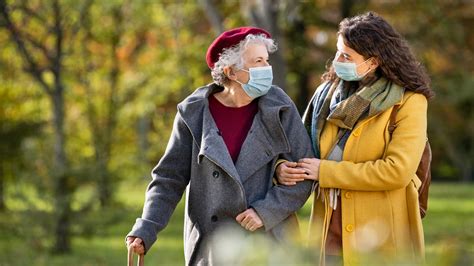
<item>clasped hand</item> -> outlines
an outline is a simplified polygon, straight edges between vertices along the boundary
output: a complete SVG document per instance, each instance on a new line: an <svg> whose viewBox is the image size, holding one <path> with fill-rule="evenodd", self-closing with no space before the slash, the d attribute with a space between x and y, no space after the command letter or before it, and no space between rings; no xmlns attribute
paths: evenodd
<svg viewBox="0 0 474 266"><path fill-rule="evenodd" d="M249 208L243 212L238 215L237 214L236 220L239 224L247 230L250 231L254 231L258 229L263 226L263 222L262 220L257 213L253 208Z"/></svg>
<svg viewBox="0 0 474 266"><path fill-rule="evenodd" d="M289 161L279 164L276 170L276 176L279 183L285 185L296 185L296 183L307 179L319 181L319 176L320 160L316 158L304 158L296 162L291 162Z"/></svg>

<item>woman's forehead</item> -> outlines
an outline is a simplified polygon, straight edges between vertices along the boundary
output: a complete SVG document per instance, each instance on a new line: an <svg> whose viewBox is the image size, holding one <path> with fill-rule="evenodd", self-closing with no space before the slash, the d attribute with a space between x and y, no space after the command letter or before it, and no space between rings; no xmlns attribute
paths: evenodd
<svg viewBox="0 0 474 266"><path fill-rule="evenodd" d="M266 46L263 44L256 43L254 44L249 44L244 51L243 54L244 57L255 57L253 58L260 57L268 57L268 52Z"/></svg>
<svg viewBox="0 0 474 266"><path fill-rule="evenodd" d="M345 45L343 37L340 34L338 37L337 44L337 48L338 52L348 55L353 56L362 56L358 53L353 49L346 45Z"/></svg>

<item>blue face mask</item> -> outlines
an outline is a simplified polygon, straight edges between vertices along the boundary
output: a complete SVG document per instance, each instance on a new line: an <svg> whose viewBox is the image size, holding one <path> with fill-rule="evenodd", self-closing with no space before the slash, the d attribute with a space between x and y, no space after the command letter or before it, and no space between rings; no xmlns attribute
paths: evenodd
<svg viewBox="0 0 474 266"><path fill-rule="evenodd" d="M339 62L335 60L333 62L333 66L337 76L343 80L348 81L358 81L362 80L365 76L370 70L370 69L366 72L360 76L357 72L357 67L362 64L368 61L370 58L365 61L357 65L355 63L349 62Z"/></svg>
<svg viewBox="0 0 474 266"><path fill-rule="evenodd" d="M265 95L271 87L273 78L272 66L265 66L263 67L259 67L249 68L249 71L242 69L243 71L248 72L250 77L248 83L244 84L236 80L242 87L249 97L253 99Z"/></svg>

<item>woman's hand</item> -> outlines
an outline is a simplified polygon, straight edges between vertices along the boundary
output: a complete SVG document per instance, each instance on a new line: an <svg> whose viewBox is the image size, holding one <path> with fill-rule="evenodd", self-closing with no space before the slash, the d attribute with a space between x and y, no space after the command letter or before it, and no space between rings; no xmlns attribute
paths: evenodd
<svg viewBox="0 0 474 266"><path fill-rule="evenodd" d="M321 160L314 158L303 158L298 161L297 166L298 167L304 170L306 174L306 179L309 179L317 181L319 180L319 172L320 164Z"/></svg>
<svg viewBox="0 0 474 266"><path fill-rule="evenodd" d="M133 251L134 252L140 255L143 254L144 254L145 250L142 239L137 237L130 236L126 238L127 248L129 248L130 247Z"/></svg>
<svg viewBox="0 0 474 266"><path fill-rule="evenodd" d="M278 182L279 183L285 185L296 185L296 183L304 180L307 176L305 170L297 167L297 163L295 162L291 162L287 161L282 163L281 163L277 166L276 171L276 175Z"/></svg>
<svg viewBox="0 0 474 266"><path fill-rule="evenodd" d="M254 231L263 226L263 222L257 213L253 208L249 208L243 212L238 215L237 214L236 220L239 224L247 230L250 231Z"/></svg>

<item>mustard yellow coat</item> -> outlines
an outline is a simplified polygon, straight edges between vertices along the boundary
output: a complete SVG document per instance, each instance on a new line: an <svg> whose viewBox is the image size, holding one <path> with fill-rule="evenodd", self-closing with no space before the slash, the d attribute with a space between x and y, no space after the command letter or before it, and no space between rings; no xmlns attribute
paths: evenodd
<svg viewBox="0 0 474 266"><path fill-rule="evenodd" d="M388 130L391 108L380 114L358 122L347 141L341 162L321 160L319 182L321 188L341 188L342 220L343 255L344 265L366 265L369 261L381 263L385 260L403 262L418 262L424 258L424 237L418 202L417 188L421 183L415 174L427 137L427 99L421 94L405 91L396 119L396 128L391 139ZM315 194L311 218L310 243L320 248L322 243L321 238L325 232L322 227L325 215L324 203ZM336 139L338 127L328 121L322 132L320 141L321 157L326 157Z"/></svg>

